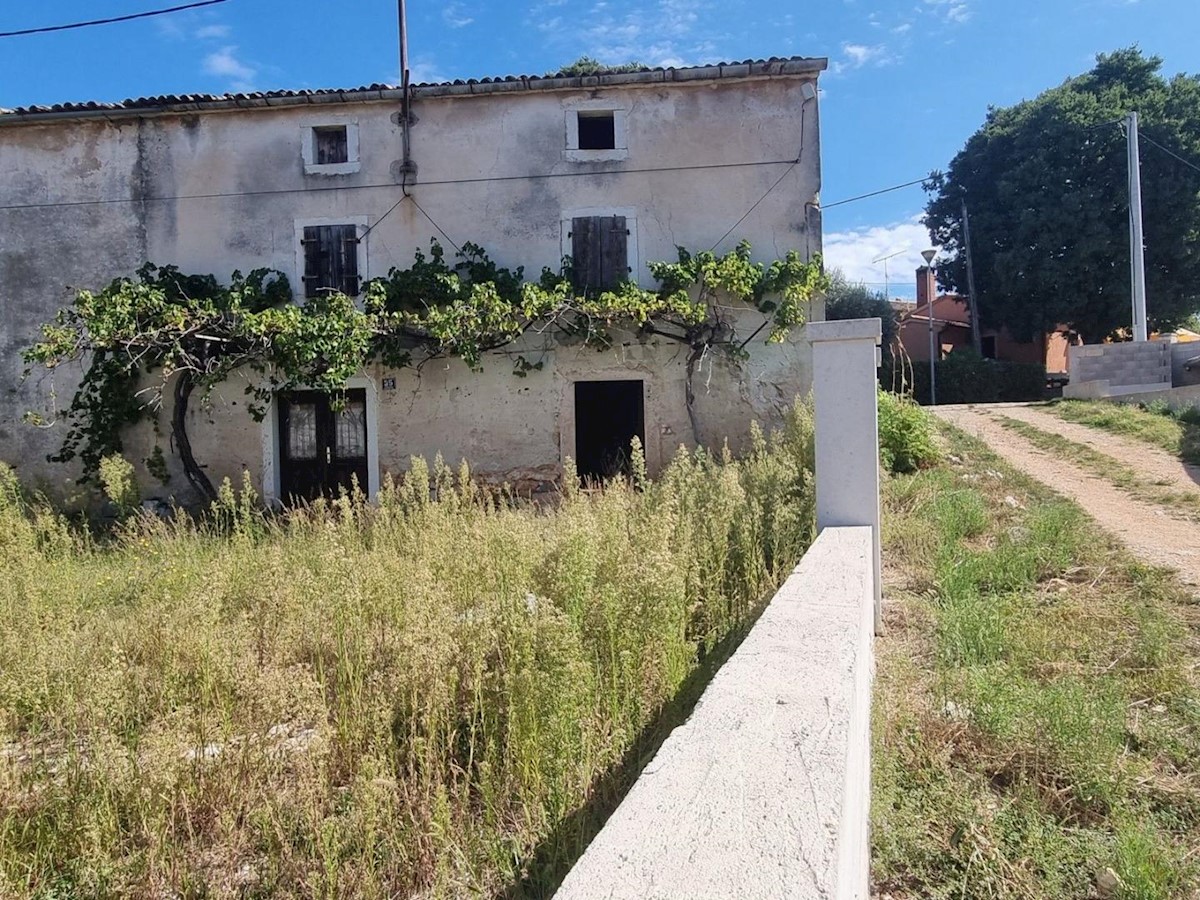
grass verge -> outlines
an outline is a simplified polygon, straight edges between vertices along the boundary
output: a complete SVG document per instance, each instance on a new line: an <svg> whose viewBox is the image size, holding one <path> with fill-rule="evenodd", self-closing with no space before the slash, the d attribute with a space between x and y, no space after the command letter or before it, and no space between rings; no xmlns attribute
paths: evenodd
<svg viewBox="0 0 1200 900"><path fill-rule="evenodd" d="M10 469L0 475L0 897L386 897L541 896L549 893L651 750L665 709L695 688L705 664L736 640L808 545L812 535L811 432L800 409L787 428L737 460L682 453L653 483L640 476L600 492L569 491L554 509L521 508L479 491L467 472L417 462L402 485L385 485L375 506L350 497L281 518L262 517L247 496L224 489L214 525L132 518L115 536L99 541L19 492Z"/></svg>
<svg viewBox="0 0 1200 900"><path fill-rule="evenodd" d="M1143 441L1177 455L1187 463L1200 464L1200 414L1194 410L1182 413L1174 412L1165 407L1144 408L1138 405L1096 401L1060 400L1046 404L1042 409L1063 419Z"/></svg>
<svg viewBox="0 0 1200 900"><path fill-rule="evenodd" d="M1141 500L1159 505L1192 521L1200 522L1200 492L1183 490L1147 480L1134 469L1111 457L1092 448L1024 422L996 414L995 419L1005 427L1019 434L1037 447L1090 471Z"/></svg>
<svg viewBox="0 0 1200 900"><path fill-rule="evenodd" d="M1074 505L1008 467L983 445L948 426L941 426L948 464L886 482L884 505L888 633L879 640L874 710L873 879L880 896L893 898L1112 897L1142 899L1192 897L1200 870L1200 696L1197 684L1199 614L1195 600L1170 574L1137 563L1120 550Z"/></svg>

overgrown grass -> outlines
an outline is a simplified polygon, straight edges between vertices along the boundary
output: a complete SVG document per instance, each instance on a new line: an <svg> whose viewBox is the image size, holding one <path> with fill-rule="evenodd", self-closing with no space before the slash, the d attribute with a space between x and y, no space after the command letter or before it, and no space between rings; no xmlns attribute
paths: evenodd
<svg viewBox="0 0 1200 900"><path fill-rule="evenodd" d="M1169 574L1139 564L1117 549L1077 507L1015 472L978 442L946 426L942 430L950 464L887 481L885 496L885 560L888 573L888 634L879 640L874 715L873 877L880 892L895 898L1094 897L1173 898L1194 896L1200 868L1200 708L1196 601Z"/></svg>
<svg viewBox="0 0 1200 900"><path fill-rule="evenodd" d="M1044 407L1047 411L1064 419L1121 435L1132 437L1159 447L1179 456L1186 462L1200 465L1200 410L1173 411L1165 405L1141 406L1098 401L1063 400L1050 403Z"/></svg>
<svg viewBox="0 0 1200 900"><path fill-rule="evenodd" d="M1142 500L1151 502L1171 510L1190 520L1200 522L1200 491L1185 490L1150 481L1131 467L1103 453L1057 434L1048 432L1026 422L997 414L996 419L1007 428L1016 432L1038 447L1089 470Z"/></svg>
<svg viewBox="0 0 1200 900"><path fill-rule="evenodd" d="M467 473L417 462L402 485L385 485L376 507L350 498L275 520L258 514L249 499L225 490L215 525L133 519L112 539L96 540L19 492L10 469L0 476L0 897L421 897L542 894L593 833L588 811L611 800L611 775L641 752L658 716L715 646L736 638L806 548L812 537L811 432L800 412L783 432L755 444L743 461L682 453L653 484L640 477L593 494L569 490L553 510L523 508L479 492Z"/></svg>

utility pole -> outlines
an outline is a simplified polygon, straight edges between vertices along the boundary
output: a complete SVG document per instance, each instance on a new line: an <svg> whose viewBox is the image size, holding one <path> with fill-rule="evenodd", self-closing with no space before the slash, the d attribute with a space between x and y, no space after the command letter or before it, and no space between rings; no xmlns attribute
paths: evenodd
<svg viewBox="0 0 1200 900"><path fill-rule="evenodd" d="M405 0L398 0L399 41L402 99L402 105L400 122L402 131L402 185L406 188L409 176L414 173L415 167L412 162L410 132L411 121L410 96L410 79L406 9Z"/></svg>
<svg viewBox="0 0 1200 900"><path fill-rule="evenodd" d="M962 198L962 221L968 285L968 303L970 315L972 342L976 353L982 356L982 344L971 246L968 211L966 201Z"/></svg>
<svg viewBox="0 0 1200 900"><path fill-rule="evenodd" d="M1144 251L1140 174L1140 155L1137 112L1129 112L1126 133L1127 138L1128 160L1131 266L1132 320L1134 341L1143 342L1148 341L1148 329L1146 311L1146 297Z"/></svg>

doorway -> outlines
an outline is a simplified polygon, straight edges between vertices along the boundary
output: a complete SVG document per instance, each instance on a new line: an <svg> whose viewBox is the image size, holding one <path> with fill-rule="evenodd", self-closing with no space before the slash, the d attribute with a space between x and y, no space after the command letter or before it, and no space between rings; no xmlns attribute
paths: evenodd
<svg viewBox="0 0 1200 900"><path fill-rule="evenodd" d="M282 394L278 397L279 470L280 498L286 503L315 500L319 496L337 496L342 489L349 491L356 479L360 490L367 493L369 476L366 395L365 389L348 389L342 396L343 402L336 408L332 395L319 392L307 391Z"/></svg>
<svg viewBox="0 0 1200 900"><path fill-rule="evenodd" d="M636 436L645 447L644 396L644 382L640 380L575 382L575 457L578 474L583 481L598 481L631 474L631 441Z"/></svg>

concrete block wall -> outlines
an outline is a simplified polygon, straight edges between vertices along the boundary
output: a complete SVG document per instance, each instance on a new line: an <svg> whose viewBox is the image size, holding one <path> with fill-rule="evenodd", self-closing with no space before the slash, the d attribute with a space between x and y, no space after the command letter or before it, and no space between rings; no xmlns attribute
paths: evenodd
<svg viewBox="0 0 1200 900"><path fill-rule="evenodd" d="M1069 348L1069 368L1071 384L1076 385L1096 381L1107 381L1111 387L1134 385L1161 384L1170 386L1172 375L1172 345L1161 341L1073 346Z"/></svg>

